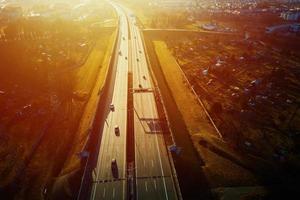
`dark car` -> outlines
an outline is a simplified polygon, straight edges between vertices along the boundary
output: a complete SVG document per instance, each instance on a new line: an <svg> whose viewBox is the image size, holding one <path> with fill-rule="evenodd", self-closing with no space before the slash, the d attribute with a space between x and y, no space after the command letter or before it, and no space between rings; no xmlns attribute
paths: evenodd
<svg viewBox="0 0 300 200"><path fill-rule="evenodd" d="M113 158L111 162L111 168L112 174L114 178L118 178L119 176L117 162L115 158Z"/></svg>
<svg viewBox="0 0 300 200"><path fill-rule="evenodd" d="M120 130L119 126L116 125L114 129L115 135L118 136L120 135Z"/></svg>
<svg viewBox="0 0 300 200"><path fill-rule="evenodd" d="M109 107L112 112L116 111L115 110L114 104L110 104L110 106Z"/></svg>

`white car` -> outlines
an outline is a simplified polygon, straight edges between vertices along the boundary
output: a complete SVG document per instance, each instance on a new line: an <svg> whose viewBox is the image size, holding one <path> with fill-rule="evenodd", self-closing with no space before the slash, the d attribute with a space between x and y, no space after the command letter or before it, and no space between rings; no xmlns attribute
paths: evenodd
<svg viewBox="0 0 300 200"><path fill-rule="evenodd" d="M114 104L110 104L109 109L112 111L116 110L115 109Z"/></svg>

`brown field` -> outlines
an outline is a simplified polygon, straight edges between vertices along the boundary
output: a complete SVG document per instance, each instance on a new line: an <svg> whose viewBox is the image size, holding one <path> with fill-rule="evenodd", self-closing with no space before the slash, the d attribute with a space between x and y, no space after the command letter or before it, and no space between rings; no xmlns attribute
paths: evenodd
<svg viewBox="0 0 300 200"><path fill-rule="evenodd" d="M297 103L299 99L299 90L293 86L300 84L296 77L298 60L295 43L287 48L282 48L282 43L278 42L269 43L274 38L252 38L247 41L240 35L211 34L207 33L184 33L165 31L145 31L145 37L151 40L166 80L189 131L195 147L206 164L203 168L212 188L222 188L214 190L219 198L234 195L249 196L264 196L269 193L265 190L256 189L256 186L265 185L268 180L280 171L282 175L276 177L284 183L287 178L283 177L297 176L293 171L299 163L297 151L298 145L297 134L292 136L290 130L296 134L299 130L298 124L299 116L297 109ZM211 126L205 118L202 110L186 81L183 80L183 72L192 85L222 134L223 140L217 139L216 134L202 127ZM232 109L241 111L241 109L250 109L256 116L251 120L243 120L241 116L233 115ZM248 100L244 99L246 95L242 92L254 80L261 80L263 84L252 92ZM273 72L279 69L285 78L284 83ZM265 87L271 81L275 85L268 91ZM257 95L268 96L265 101L258 100ZM283 119L288 120L283 122L278 121L279 115L284 115ZM282 167L286 165L291 166L291 170L285 171ZM254 106L246 101L253 102L251 95L256 97ZM214 67L217 62L221 63L220 68ZM236 186L252 186L249 188L240 188ZM223 191L222 187L230 187ZM202 72L208 69L208 73ZM279 97L275 96L279 93Z"/></svg>
<svg viewBox="0 0 300 200"><path fill-rule="evenodd" d="M98 88L103 85L105 78L111 51L111 46L115 36L114 32L116 23L113 15L108 15L101 20L110 20L110 24L104 24L90 29L90 24L95 22L91 19L82 24L63 20L57 21L42 19L34 29L30 28L31 24L24 21L11 24L9 37L5 40L1 39L0 94L0 153L1 157L0 168L0 187L2 196L9 195L10 190L17 199L29 198L34 199L43 199L46 191L53 180L61 171L66 162L66 158L76 153L82 149L83 144L77 142L84 140L85 135L76 134L78 127L97 80ZM17 32L19 26L25 28L25 35L19 38ZM51 29L45 29L45 24L52 24ZM2 188L9 194L2 194ZM71 148L77 149L76 152L71 152ZM26 32L35 31L31 34ZM71 167L73 169L79 165Z"/></svg>
<svg viewBox="0 0 300 200"><path fill-rule="evenodd" d="M206 163L204 169L212 187L224 186L230 183L233 185L245 184L246 182L255 183L255 179L253 175L246 170L206 149L199 145L198 141L204 138L213 142L220 140L216 132L206 116L204 110L199 104L195 96L192 92L183 76L183 74L178 64L167 47L165 42L161 41L153 41L160 64L176 103L181 113L186 124L194 144L199 153ZM172 73L172 77L168 75Z"/></svg>

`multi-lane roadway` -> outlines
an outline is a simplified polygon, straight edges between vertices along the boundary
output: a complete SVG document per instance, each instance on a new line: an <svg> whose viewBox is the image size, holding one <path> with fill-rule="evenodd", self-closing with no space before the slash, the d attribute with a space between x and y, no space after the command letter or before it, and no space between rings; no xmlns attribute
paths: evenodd
<svg viewBox="0 0 300 200"><path fill-rule="evenodd" d="M177 199L176 191L169 159L164 141L163 134L160 125L154 92L154 84L149 69L143 44L143 40L134 15L130 10L116 3L111 3L118 13L119 19L119 38L117 45L115 60L116 75L112 95L112 103L114 107L107 116L103 128L100 146L96 169L95 170L91 193L91 199L155 199ZM133 130L134 158L132 167L130 170L134 174L133 184L128 184L127 154L126 150L126 146L128 126L132 122ZM112 159L115 159L117 164L117 178L112 167ZM130 110L128 107L128 97L131 95L132 101ZM128 112L133 112L133 117L127 120ZM119 134L115 134L115 126L119 126ZM134 196L129 198L129 191L134 191ZM129 190L127 189L134 186L134 189Z"/></svg>
<svg viewBox="0 0 300 200"><path fill-rule="evenodd" d="M91 199L126 199L126 141L127 109L127 98L128 66L128 29L127 20L125 14L121 12L119 7L115 6L115 8L118 12L119 16L119 39L117 42L117 50L115 58L116 72L111 104L115 107L110 111L105 120L102 135L96 169L95 170L93 184L91 194ZM116 159L116 161L118 172L118 177L114 177L111 165L112 159ZM115 134L115 126L119 126L119 133Z"/></svg>
<svg viewBox="0 0 300 200"><path fill-rule="evenodd" d="M127 14L131 37L130 44L131 50L133 82L134 94L133 93L134 117L135 152L136 184L136 195L137 199L176 199L176 192L173 181L171 169L160 125L160 121L158 114L154 93L154 85L149 71L142 39L134 14L129 9L124 9Z"/></svg>

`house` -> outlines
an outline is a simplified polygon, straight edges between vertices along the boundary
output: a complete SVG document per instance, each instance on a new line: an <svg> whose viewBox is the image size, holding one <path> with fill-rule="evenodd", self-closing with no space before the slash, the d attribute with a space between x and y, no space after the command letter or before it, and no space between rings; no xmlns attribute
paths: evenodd
<svg viewBox="0 0 300 200"><path fill-rule="evenodd" d="M281 13L280 17L288 21L295 21L300 20L300 11L298 10L289 10L291 11L283 12Z"/></svg>

